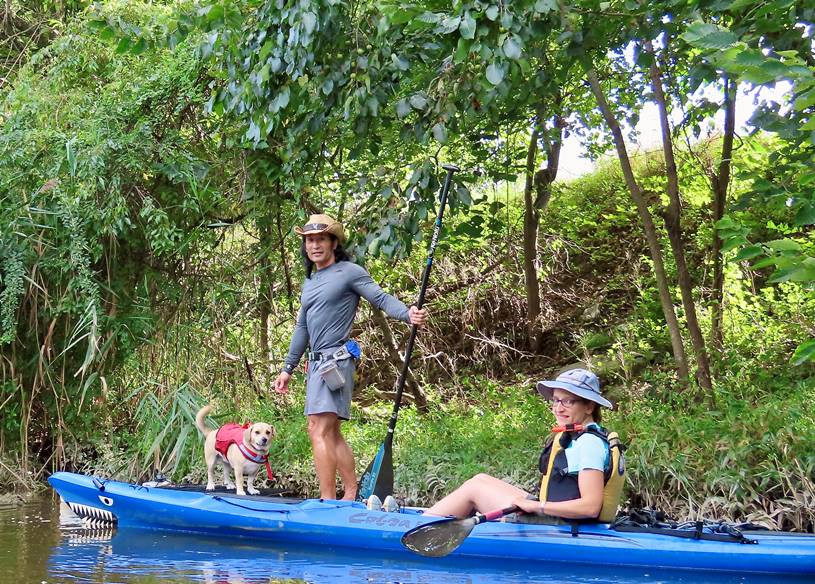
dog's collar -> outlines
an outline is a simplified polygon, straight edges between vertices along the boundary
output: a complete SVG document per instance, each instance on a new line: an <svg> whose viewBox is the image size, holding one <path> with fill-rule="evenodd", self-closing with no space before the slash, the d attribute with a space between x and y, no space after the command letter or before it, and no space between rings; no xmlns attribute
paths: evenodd
<svg viewBox="0 0 815 584"><path fill-rule="evenodd" d="M237 445L239 450L245 458L249 460L258 464L262 464L268 461L268 454L264 455L253 451L243 443L238 443Z"/></svg>
<svg viewBox="0 0 815 584"><path fill-rule="evenodd" d="M243 443L238 443L237 446L242 455L247 459L258 464L265 464L268 478L271 482L274 478L268 458L268 454L263 455L259 453L254 452Z"/></svg>

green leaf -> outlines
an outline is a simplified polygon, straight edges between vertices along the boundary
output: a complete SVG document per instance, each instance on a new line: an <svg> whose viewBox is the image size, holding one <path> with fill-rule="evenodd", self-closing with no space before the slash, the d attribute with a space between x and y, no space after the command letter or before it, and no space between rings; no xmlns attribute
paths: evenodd
<svg viewBox="0 0 815 584"><path fill-rule="evenodd" d="M733 261L737 262L746 260L754 258L763 253L763 247L760 245L751 245L741 249L738 253L734 256Z"/></svg>
<svg viewBox="0 0 815 584"><path fill-rule="evenodd" d="M432 133L434 137L438 142L443 143L447 142L447 131L445 125L441 123L436 123L432 128Z"/></svg>
<svg viewBox="0 0 815 584"><path fill-rule="evenodd" d="M219 22L223 20L224 14L224 6L221 4L215 4L210 6L210 8L206 14L206 20L210 23Z"/></svg>
<svg viewBox="0 0 815 584"><path fill-rule="evenodd" d="M99 33L99 38L104 41L109 41L117 37L117 33L113 28L109 26L105 26Z"/></svg>
<svg viewBox="0 0 815 584"><path fill-rule="evenodd" d="M808 172L810 173L805 173L798 177L798 185L802 187L806 186L814 182L815 182L815 172Z"/></svg>
<svg viewBox="0 0 815 584"><path fill-rule="evenodd" d="M491 21L495 21L498 16L499 12L498 6L493 5L488 7L485 13L486 17Z"/></svg>
<svg viewBox="0 0 815 584"><path fill-rule="evenodd" d="M796 214L794 221L794 225L810 225L815 224L815 206L808 202L806 202L800 206Z"/></svg>
<svg viewBox="0 0 815 584"><path fill-rule="evenodd" d="M117 54L123 54L127 52L130 48L132 44L131 38L126 37L121 38L114 51Z"/></svg>
<svg viewBox="0 0 815 584"><path fill-rule="evenodd" d="M776 265L778 261L778 258L773 256L774 257L768 257L758 261L753 264L752 267L754 269L760 269L774 265Z"/></svg>
<svg viewBox="0 0 815 584"><path fill-rule="evenodd" d="M504 42L502 48L505 56L510 59L515 60L519 59L521 55L521 46L518 41L514 38L510 36Z"/></svg>
<svg viewBox="0 0 815 584"><path fill-rule="evenodd" d="M461 17L456 16L454 17L448 17L443 20L441 24L439 29L442 34L448 34L456 31L459 27L461 21Z"/></svg>
<svg viewBox="0 0 815 584"><path fill-rule="evenodd" d="M505 73L501 65L494 62L487 67L486 76L489 82L494 85L499 85L503 81Z"/></svg>
<svg viewBox="0 0 815 584"><path fill-rule="evenodd" d="M734 0L727 8L727 10L732 11L736 11L751 6L764 3L764 0Z"/></svg>
<svg viewBox="0 0 815 584"><path fill-rule="evenodd" d="M395 54L391 54L391 61L399 70L403 71L407 71L410 67L410 63L405 59L399 56Z"/></svg>
<svg viewBox="0 0 815 584"><path fill-rule="evenodd" d="M142 37L140 37L137 42L130 47L129 52L134 55L139 55L143 53L147 48L147 44L146 40Z"/></svg>
<svg viewBox="0 0 815 584"><path fill-rule="evenodd" d="M808 361L815 361L815 339L810 340L805 342L798 346L791 359L792 364L795 366L799 366Z"/></svg>
<svg viewBox="0 0 815 584"><path fill-rule="evenodd" d="M806 261L782 268L773 273L767 281L771 283L777 283L789 281L796 282L811 282L815 281L815 259L811 258L806 259L811 260L810 264Z"/></svg>
<svg viewBox="0 0 815 584"><path fill-rule="evenodd" d="M460 33L462 38L469 39L473 39L475 35L476 27L476 21L471 15L469 11L467 11L461 21L459 28Z"/></svg>
<svg viewBox="0 0 815 584"><path fill-rule="evenodd" d="M793 104L793 109L797 111L801 111L815 105L815 87L798 95L795 100Z"/></svg>
<svg viewBox="0 0 815 584"><path fill-rule="evenodd" d="M262 46L259 52L258 57L259 62L264 62L268 56L274 46L274 45L271 39L267 39Z"/></svg>
<svg viewBox="0 0 815 584"><path fill-rule="evenodd" d="M313 33L316 28L317 22L317 15L312 12L305 12L302 17L302 21L305 32L309 35Z"/></svg>
<svg viewBox="0 0 815 584"><path fill-rule="evenodd" d="M426 11L418 16L415 20L424 23L431 24L435 24L439 22L441 18L441 16L432 12Z"/></svg>
<svg viewBox="0 0 815 584"><path fill-rule="evenodd" d="M397 118L401 119L409 115L412 110L410 103L406 99L401 99L396 103L396 108Z"/></svg>
<svg viewBox="0 0 815 584"><path fill-rule="evenodd" d="M726 215L715 223L715 227L718 229L727 229L732 228L739 227L730 216Z"/></svg>
<svg viewBox="0 0 815 584"><path fill-rule="evenodd" d="M535 12L543 14L546 14L557 9L558 5L556 0L537 0L534 7Z"/></svg>
<svg viewBox="0 0 815 584"><path fill-rule="evenodd" d="M788 239L780 239L767 242L767 246L776 251L783 252L797 252L801 251L801 246L796 242L792 240Z"/></svg>
<svg viewBox="0 0 815 584"><path fill-rule="evenodd" d="M65 145L66 151L66 158L68 163L70 175L73 177L76 176L77 162L74 150L74 145L76 141L76 136L68 140Z"/></svg>
<svg viewBox="0 0 815 584"><path fill-rule="evenodd" d="M471 41L462 37L459 38L453 60L455 64L459 64L465 61L469 54L469 50L471 45Z"/></svg>
<svg viewBox="0 0 815 584"><path fill-rule="evenodd" d="M685 33L681 35L688 43L696 47L706 49L723 49L729 47L738 41L738 37L728 29L713 24L701 22L695 22L688 27Z"/></svg>
<svg viewBox="0 0 815 584"><path fill-rule="evenodd" d="M422 95L417 93L410 97L409 102L412 107L417 110L424 110L427 106L427 99Z"/></svg>

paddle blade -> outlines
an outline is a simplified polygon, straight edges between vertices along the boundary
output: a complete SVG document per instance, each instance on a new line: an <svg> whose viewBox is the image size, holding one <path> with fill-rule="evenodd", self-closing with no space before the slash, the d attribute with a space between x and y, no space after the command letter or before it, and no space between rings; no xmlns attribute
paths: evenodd
<svg viewBox="0 0 815 584"><path fill-rule="evenodd" d="M392 442L387 438L379 447L376 455L361 477L359 483L358 498L365 501L372 493L381 499L393 494L393 475Z"/></svg>
<svg viewBox="0 0 815 584"><path fill-rule="evenodd" d="M476 516L463 519L446 519L415 527L404 534L401 539L401 543L407 548L420 555L428 557L444 557L458 548L467 537L479 521Z"/></svg>

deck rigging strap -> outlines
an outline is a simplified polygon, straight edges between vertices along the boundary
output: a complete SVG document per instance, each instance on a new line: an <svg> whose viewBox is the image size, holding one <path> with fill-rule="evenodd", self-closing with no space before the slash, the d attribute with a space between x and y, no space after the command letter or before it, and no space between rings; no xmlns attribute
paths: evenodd
<svg viewBox="0 0 815 584"><path fill-rule="evenodd" d="M621 515L610 524L610 528L616 531L625 532L650 533L690 539L705 540L746 544L757 544L759 541L746 537L741 530L761 530L765 528L749 523L736 524L723 521L701 520L697 521L677 522L669 518L661 511L647 508L633 510L625 515Z"/></svg>

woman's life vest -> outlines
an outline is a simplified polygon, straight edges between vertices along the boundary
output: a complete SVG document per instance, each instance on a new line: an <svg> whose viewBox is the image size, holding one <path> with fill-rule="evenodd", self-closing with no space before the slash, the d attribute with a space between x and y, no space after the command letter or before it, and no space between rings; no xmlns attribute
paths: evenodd
<svg viewBox="0 0 815 584"><path fill-rule="evenodd" d="M570 425L555 428L547 440L540 457L539 466L542 473L539 498L541 502L553 502L571 500L580 498L577 474L569 474L565 450L573 440L577 440L584 434L592 434L602 439L609 447L610 461L604 472L604 488L602 509L597 518L599 522L611 522L615 519L625 480L625 466L624 447L616 432L609 432L597 426Z"/></svg>

